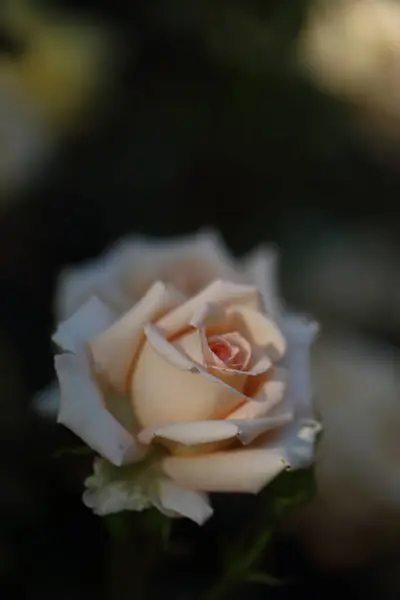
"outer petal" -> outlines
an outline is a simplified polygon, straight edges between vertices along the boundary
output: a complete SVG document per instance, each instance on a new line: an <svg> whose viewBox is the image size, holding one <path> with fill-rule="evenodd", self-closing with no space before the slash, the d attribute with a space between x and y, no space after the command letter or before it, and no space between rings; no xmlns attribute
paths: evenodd
<svg viewBox="0 0 400 600"><path fill-rule="evenodd" d="M271 249L262 247L258 247L247 256L245 256L242 262L242 267L245 274L249 277L251 281L260 291L264 309L269 316L276 319L281 311L279 300L279 296L277 288L277 252Z"/></svg>
<svg viewBox="0 0 400 600"><path fill-rule="evenodd" d="M307 467L313 462L315 449L315 444L317 436L321 430L321 426L317 421L310 419L306 419L301 421L293 423L291 427L285 428L281 434L273 442L267 441L263 446L257 439L256 444L267 448L276 447L283 458L292 469L298 469Z"/></svg>
<svg viewBox="0 0 400 600"><path fill-rule="evenodd" d="M97 335L109 327L116 318L116 313L107 306L96 296L92 296L85 304L80 307L74 315L59 325L52 339L61 349L72 352L78 353L84 350L89 339Z"/></svg>
<svg viewBox="0 0 400 600"><path fill-rule="evenodd" d="M162 239L132 238L132 256L130 262L130 270L135 275L131 278L130 287L131 293L139 297L146 293L153 282L157 280L167 281L187 296L193 296L214 280L221 279L245 283L245 279L239 271L233 258L227 250L218 233L213 231L201 231L197 234L185 237Z"/></svg>
<svg viewBox="0 0 400 600"><path fill-rule="evenodd" d="M192 421L198 421L223 418L246 399L243 394L209 373L199 363L195 363L181 348L184 344L184 337L179 341L179 345L167 342L158 332L157 328L151 328L146 331L151 333L138 358L133 374L131 388L134 411L141 425L146 428L173 422ZM197 336L199 332L193 332L190 336Z"/></svg>
<svg viewBox="0 0 400 600"><path fill-rule="evenodd" d="M219 304L223 305L238 304L245 304L251 307L258 307L259 303L259 294L256 287L248 285L242 285L220 280L212 283L198 294L174 310L168 313L157 322L157 326L163 331L166 336L172 336L184 329L196 316L203 307L208 304Z"/></svg>
<svg viewBox="0 0 400 600"><path fill-rule="evenodd" d="M270 481L284 469L286 465L279 452L275 449L268 450L258 449L240 449L242 450L229 451L191 457L166 457L161 464L165 473L180 486L186 489L209 492L238 492L257 493Z"/></svg>
<svg viewBox="0 0 400 600"><path fill-rule="evenodd" d="M265 432L280 428L292 421L293 415L289 413L283 413L279 415L253 420L231 420L187 422L173 423L158 427L142 430L139 435L139 440L145 444L149 444L155 439L163 441L175 453L180 453L182 447L194 449L200 454L224 448L227 442L233 442L236 437L242 444L248 444Z"/></svg>
<svg viewBox="0 0 400 600"><path fill-rule="evenodd" d="M201 525L212 516L213 510L206 494L192 491L178 487L175 483L166 479L162 479L159 484L158 489L158 506L161 511L169 515L174 516L186 517Z"/></svg>
<svg viewBox="0 0 400 600"><path fill-rule="evenodd" d="M273 431L289 424L293 419L293 414L288 412L278 415L252 420L237 420L233 421L229 420L230 423L234 423L238 428L237 438L245 445L249 444L261 435L269 431Z"/></svg>
<svg viewBox="0 0 400 600"><path fill-rule="evenodd" d="M310 418L313 414L311 403L310 370L310 361L309 359L310 347L316 336L319 328L317 323L294 315L290 315L282 319L282 329L287 341L288 352L281 364L289 370L289 378L288 399L295 409L298 416L304 418Z"/></svg>
<svg viewBox="0 0 400 600"><path fill-rule="evenodd" d="M84 355L64 354L55 357L55 366L60 384L61 398L58 422L63 424L71 430L93 449L117 466L134 461L139 457L139 452L132 434L127 431L111 414L106 408L99 389L91 376L89 365Z"/></svg>
<svg viewBox="0 0 400 600"><path fill-rule="evenodd" d="M126 285L127 269L132 253L132 245L128 242L118 243L113 249L107 251L100 257L85 263L81 266L67 268L60 275L57 288L56 305L56 314L59 319L68 319L93 295L97 296L119 313L129 310L135 301L135 297L130 293Z"/></svg>
<svg viewBox="0 0 400 600"><path fill-rule="evenodd" d="M182 300L182 296L174 289L160 282L156 282L148 292L132 309L110 327L90 342L90 346L96 369L107 377L108 381L120 391L126 391L130 368L139 345L143 339L143 328L145 324L160 317L164 313L178 305Z"/></svg>

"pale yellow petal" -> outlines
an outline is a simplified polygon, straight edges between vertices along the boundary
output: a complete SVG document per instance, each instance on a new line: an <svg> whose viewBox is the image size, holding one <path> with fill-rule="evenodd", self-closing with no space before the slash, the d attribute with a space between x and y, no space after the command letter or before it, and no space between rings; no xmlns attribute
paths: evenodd
<svg viewBox="0 0 400 600"><path fill-rule="evenodd" d="M148 292L132 309L105 331L90 342L90 347L94 361L95 369L106 376L107 380L119 391L126 391L130 369L137 350L144 337L143 329L146 324L156 319L169 310L177 306L182 300L182 296L175 289L160 282L156 282Z"/></svg>
<svg viewBox="0 0 400 600"><path fill-rule="evenodd" d="M234 492L257 493L270 481L286 468L286 464L279 451L275 449L267 450L250 448L190 457L178 457L172 456L164 458L162 462L162 467L166 475L183 488L197 491L212 492Z"/></svg>

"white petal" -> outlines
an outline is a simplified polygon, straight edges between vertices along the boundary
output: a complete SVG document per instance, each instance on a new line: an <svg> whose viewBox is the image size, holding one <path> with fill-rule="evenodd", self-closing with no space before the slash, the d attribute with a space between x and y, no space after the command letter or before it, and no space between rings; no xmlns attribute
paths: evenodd
<svg viewBox="0 0 400 600"><path fill-rule="evenodd" d="M136 237L132 239L132 256L129 267L134 275L131 282L131 293L137 296L143 296L155 280L162 280L171 284L177 289L189 297L193 296L216 279L222 279L231 281L244 282L242 275L237 268L235 260L227 250L219 234L214 231L208 230L184 237L161 239Z"/></svg>
<svg viewBox="0 0 400 600"><path fill-rule="evenodd" d="M124 428L110 413L106 408L101 393L91 375L89 365L84 355L63 354L55 357L55 366L60 384L61 398L58 421L70 429L94 450L106 458L112 463L119 466L137 460L139 453L133 435Z"/></svg>
<svg viewBox="0 0 400 600"><path fill-rule="evenodd" d="M116 313L107 306L96 296L93 296L67 320L60 324L52 338L55 343L63 350L78 353L84 350L89 339L97 335L106 329L112 324L116 317Z"/></svg>
<svg viewBox="0 0 400 600"><path fill-rule="evenodd" d="M298 469L307 467L314 461L315 447L315 442L318 434L321 430L321 425L316 421L311 419L294 422L292 426L287 427L276 437L271 441L265 443L261 442L260 447L271 450L276 450L291 469Z"/></svg>
<svg viewBox="0 0 400 600"><path fill-rule="evenodd" d="M132 252L132 246L130 242L118 243L114 248L106 250L100 257L77 266L69 267L62 272L58 280L56 300L56 314L59 319L67 319L85 303L93 295L97 296L118 313L125 312L134 304L135 298L126 289L126 267Z"/></svg>
<svg viewBox="0 0 400 600"><path fill-rule="evenodd" d="M281 311L278 289L277 268L277 252L273 250L262 247L258 247L247 256L245 256L242 262L244 272L250 277L252 283L260 290L263 306L267 314L273 318L277 318Z"/></svg>
<svg viewBox="0 0 400 600"><path fill-rule="evenodd" d="M54 383L49 386L34 396L32 403L33 405L33 410L40 416L52 420L56 420L60 405L60 390L58 384Z"/></svg>
<svg viewBox="0 0 400 600"><path fill-rule="evenodd" d="M185 517L201 525L211 517L213 513L213 509L210 505L207 494L192 491L181 488L171 481L164 479L159 483L159 508L180 517Z"/></svg>
<svg viewBox="0 0 400 600"><path fill-rule="evenodd" d="M313 414L311 402L312 391L310 381L310 347L318 332L319 328L317 323L298 316L291 315L283 317L281 324L282 329L287 342L287 352L282 362L282 366L286 367L289 372L289 376L287 398L295 409L298 416L302 418L311 418Z"/></svg>
<svg viewBox="0 0 400 600"><path fill-rule="evenodd" d="M277 429L287 425L293 420L293 413L283 413L283 414L270 417L266 417L253 420L231 420L227 421L237 426L238 430L237 436L244 445L250 444L252 442L263 433Z"/></svg>

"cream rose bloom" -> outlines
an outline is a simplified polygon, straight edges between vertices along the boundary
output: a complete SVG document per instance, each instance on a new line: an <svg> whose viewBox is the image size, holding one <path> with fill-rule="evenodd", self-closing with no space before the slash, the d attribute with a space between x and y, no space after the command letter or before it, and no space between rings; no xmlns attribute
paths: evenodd
<svg viewBox="0 0 400 600"><path fill-rule="evenodd" d="M317 330L316 324L284 312L279 306L274 289L274 255L258 251L244 261L234 261L214 234L204 233L192 238L165 242L128 241L97 262L67 273L62 277L58 299L59 314L64 317L53 338L62 351L55 360L61 395L58 421L68 427L101 456L96 460L94 474L86 482L85 503L100 515L127 509L140 510L153 504L169 516L184 516L202 524L212 513L207 492L235 492L256 493L287 467L300 468L311 463L315 435L319 428L313 417L310 400L308 352Z"/></svg>

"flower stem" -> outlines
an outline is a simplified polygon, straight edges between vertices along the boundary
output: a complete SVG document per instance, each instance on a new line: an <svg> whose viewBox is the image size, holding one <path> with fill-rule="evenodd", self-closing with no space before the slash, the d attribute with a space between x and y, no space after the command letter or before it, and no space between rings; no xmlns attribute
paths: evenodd
<svg viewBox="0 0 400 600"><path fill-rule="evenodd" d="M237 556L228 566L225 572L217 583L209 592L203 600L219 600L225 597L231 588L245 581L253 581L251 573L252 569L261 556L264 550L271 539L271 530L268 528L255 538L249 549L243 548L238 549Z"/></svg>

